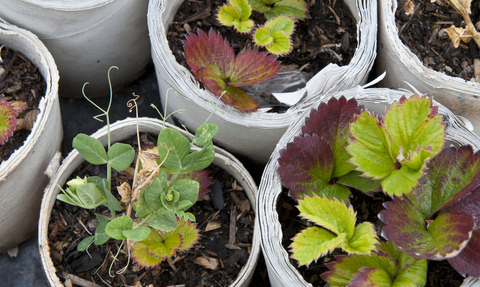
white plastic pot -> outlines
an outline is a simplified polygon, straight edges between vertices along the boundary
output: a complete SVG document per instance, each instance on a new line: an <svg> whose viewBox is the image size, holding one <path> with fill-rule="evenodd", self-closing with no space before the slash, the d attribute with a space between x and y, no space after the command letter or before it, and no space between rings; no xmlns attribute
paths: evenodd
<svg viewBox="0 0 480 287"><path fill-rule="evenodd" d="M311 286L301 275L295 266L290 263L290 256L282 245L282 232L277 211L277 201L282 191L281 179L277 171L279 166L280 150L284 149L288 143L301 133L301 128L304 124L305 118L309 116L311 110L308 109L293 123L279 141L264 171L259 188L257 203L258 217L262 241L262 248L271 284L276 287ZM394 100L398 100L404 95L409 95L413 93L386 89L366 89L358 88L324 96L311 107L316 109L321 101L326 102L333 96L337 98L344 96L348 99L355 97L359 103L365 106L368 110L373 111L377 114L384 114L385 110ZM458 120L454 114L437 102L433 103L439 106L439 113L443 115L446 122L447 140L460 145L471 144L475 150L480 150L480 141L478 137L465 128L462 122ZM464 285L478 287L480 285Z"/></svg>
<svg viewBox="0 0 480 287"><path fill-rule="evenodd" d="M327 66L308 81L306 88L306 98L290 108L284 113L265 113L260 111L248 113L241 112L230 106L220 102L219 107L225 113L215 112L210 121L215 123L220 127L215 139L215 143L231 152L248 157L260 163L266 163L279 139L293 120L314 102L322 94L351 88L366 81L376 55L377 11L377 1L371 0L345 0L357 22L357 35L358 45L354 56L348 66L339 67L333 64ZM167 110L170 112L181 109L186 109L186 113L174 115L179 122L186 125L190 130L195 130L213 112L213 107L208 101L216 102L216 97L208 91L201 88L191 72L176 61L168 45L166 35L168 28L178 8L184 0L150 0L148 14L148 27L150 34L152 57L156 70L161 100L164 105L170 88L176 89L178 96L172 96L168 98ZM216 13L213 8L211 13Z"/></svg>
<svg viewBox="0 0 480 287"><path fill-rule="evenodd" d="M376 69L377 73L382 73L386 71L386 77L378 86L394 89L410 89L410 84L423 93L433 96L436 100L449 109L456 115L467 118L473 124L474 132L480 134L480 87L480 83L471 82L457 77L452 77L440 72L429 69L425 67L415 54L402 42L398 35L398 30L395 21L395 12L397 8L397 0L381 0L379 6L378 57L377 55Z"/></svg>
<svg viewBox="0 0 480 287"><path fill-rule="evenodd" d="M51 286L64 286L54 272L56 271L50 255L50 249L48 243L48 225L50 218L51 211L56 200L56 196L60 191L56 184L63 186L71 177L72 174L79 165L84 162L83 157L74 149L63 161L45 190L40 212L38 240L42 264L48 280ZM254 209L255 209L257 190L256 184L249 173L239 161L229 153L222 149L215 147L215 157L213 164L223 169L233 176L244 189ZM260 243L259 230L256 223L248 262L244 266L235 280L230 286L241 287L248 286L252 278L258 259L260 252ZM111 143L124 140L136 135L136 119L132 118L127 118L111 125ZM149 118L139 118L139 131L142 133L146 132L154 134L158 134L162 129L163 122L157 119ZM98 139L106 146L107 141L107 130L105 126L91 136ZM166 127L175 128L183 134L188 135L185 131L177 128L167 123Z"/></svg>
<svg viewBox="0 0 480 287"><path fill-rule="evenodd" d="M36 233L41 199L45 187L48 183L48 179L44 172L55 153L59 151L63 133L58 95L58 85L59 75L53 58L45 46L35 35L28 31L7 23L0 17L0 43L23 54L38 68L46 82L46 91L39 103L39 113L29 135L22 146L18 149L6 160L0 163L0 253L18 245L32 236Z"/></svg>
<svg viewBox="0 0 480 287"><path fill-rule="evenodd" d="M127 85L140 76L151 59L146 17L148 0L88 0L76 1L54 0L0 0L0 17L20 27L30 30L40 38L51 52L57 64L60 75L60 96L76 98L83 98L82 87L85 82L91 82L85 90L89 97L109 96L109 91L107 76L107 70L112 66L117 66L120 70L112 72L112 87L117 90Z"/></svg>

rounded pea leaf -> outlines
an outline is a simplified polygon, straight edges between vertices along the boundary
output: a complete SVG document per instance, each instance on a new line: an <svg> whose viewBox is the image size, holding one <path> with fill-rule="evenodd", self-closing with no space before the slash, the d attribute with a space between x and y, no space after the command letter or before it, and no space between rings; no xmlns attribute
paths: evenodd
<svg viewBox="0 0 480 287"><path fill-rule="evenodd" d="M100 141L92 137L85 134L79 133L74 139L72 145L82 156L87 162L97 165L106 164L108 159L105 149Z"/></svg>
<svg viewBox="0 0 480 287"><path fill-rule="evenodd" d="M94 236L89 236L85 238L77 245L77 250L79 251L83 251L87 249L93 242L94 240Z"/></svg>
<svg viewBox="0 0 480 287"><path fill-rule="evenodd" d="M131 230L133 227L133 219L126 215L121 217L116 218L108 223L105 229L106 233L111 237L118 240L123 240L127 238L123 233L126 230Z"/></svg>
<svg viewBox="0 0 480 287"><path fill-rule="evenodd" d="M148 222L149 226L150 226L156 229L166 232L173 230L178 227L177 226L177 222L175 214L175 212L169 210L161 209L153 216L152 216Z"/></svg>
<svg viewBox="0 0 480 287"><path fill-rule="evenodd" d="M158 149L161 161L166 157L166 160L164 164L164 167L175 170L182 170L182 161L186 155L188 155L190 148L190 141L178 131L170 128L164 128L160 133L158 137Z"/></svg>
<svg viewBox="0 0 480 287"><path fill-rule="evenodd" d="M203 146L209 143L217 132L218 131L218 127L216 124L212 123L205 123L197 128L195 134L194 141L193 139L193 144L197 145L198 146Z"/></svg>
<svg viewBox="0 0 480 287"><path fill-rule="evenodd" d="M118 143L114 143L110 148L107 153L108 161L113 169L119 171L123 171L129 167L133 161L135 157L135 152L132 146L126 144Z"/></svg>
<svg viewBox="0 0 480 287"><path fill-rule="evenodd" d="M200 151L193 152L187 155L182 161L182 169L189 172L199 170L206 168L213 162L215 155L215 150L212 141L208 142Z"/></svg>
<svg viewBox="0 0 480 287"><path fill-rule="evenodd" d="M125 237L131 240L136 241L140 241L146 238L147 238L151 231L151 229L145 226L137 226L136 228L129 230L125 230L122 232Z"/></svg>
<svg viewBox="0 0 480 287"><path fill-rule="evenodd" d="M108 241L110 238L110 237L106 232L105 230L108 223L108 221L100 220L100 221L95 230L95 236L94 243L97 245L101 245Z"/></svg>

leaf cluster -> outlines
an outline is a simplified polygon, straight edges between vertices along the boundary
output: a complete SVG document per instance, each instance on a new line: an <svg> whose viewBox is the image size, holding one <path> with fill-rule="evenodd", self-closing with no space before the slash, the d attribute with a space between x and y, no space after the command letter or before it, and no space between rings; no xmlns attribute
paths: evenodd
<svg viewBox="0 0 480 287"><path fill-rule="evenodd" d="M378 216L385 224L382 231L382 236L401 258L440 260L447 259L456 270L463 275L479 276L480 262L478 255L480 244L480 187L480 153L474 153L471 146L442 148L445 142L445 124L431 100L425 96L414 95L409 98L403 97L388 108L384 117L377 116L356 106L355 100L331 99L327 104L323 103L306 118L301 135L295 138L281 153L278 171L291 196L299 201L300 215L322 227L311 227L301 232L294 238L291 246L294 258L301 264L307 264L337 247L342 248L349 256L329 265L330 272L323 278L337 278L330 282L331 286L365 286L373 282L383 282L387 285L371 285L373 286L397 286L399 268L387 267L380 271L377 267L390 265L373 263L391 259L379 259L380 252L369 254L375 233L367 235L363 231L356 248L362 247L366 251L361 255L345 247L343 242L351 243L355 233L355 217L351 215L348 199L350 191L345 191L342 187L353 187L368 194L380 190L393 197ZM347 269L355 270L341 280L339 273ZM411 278L405 286L424 286ZM346 242L341 236L346 230L345 225L350 227ZM351 184L348 178L361 179L361 184ZM426 274L426 263L419 264L424 270L417 274ZM380 251L386 246L380 245ZM390 253L384 250L382 254Z"/></svg>
<svg viewBox="0 0 480 287"><path fill-rule="evenodd" d="M253 33L254 43L260 47L264 47L271 53L275 55L284 55L289 53L292 48L292 43L290 37L294 30L294 20L309 18L307 3L303 0L229 0L228 4L224 4L219 10L217 16L218 21L226 26L233 26L239 33L250 33L255 24L250 18L253 9L264 14L267 20L266 24L258 26Z"/></svg>
<svg viewBox="0 0 480 287"><path fill-rule="evenodd" d="M0 145L3 145L13 133L16 127L18 122L17 117L27 106L26 102L18 101L8 101L5 99L0 99Z"/></svg>

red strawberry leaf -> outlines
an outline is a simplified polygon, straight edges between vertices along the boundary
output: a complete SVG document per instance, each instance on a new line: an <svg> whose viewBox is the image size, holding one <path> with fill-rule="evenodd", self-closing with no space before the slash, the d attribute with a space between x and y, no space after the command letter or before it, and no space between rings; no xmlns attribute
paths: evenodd
<svg viewBox="0 0 480 287"><path fill-rule="evenodd" d="M338 177L342 176L353 170L354 165L348 162L351 156L347 153L345 149L347 145L347 139L350 133L349 128L351 122L353 122L355 115L359 115L364 107L358 105L355 99L346 100L343 96L338 99L332 97L327 104L322 102L317 109L312 109L309 117L305 119L305 124L302 128L302 134L316 134L325 139L333 151L334 157L334 167L333 176Z"/></svg>
<svg viewBox="0 0 480 287"><path fill-rule="evenodd" d="M238 87L243 86L248 86L258 84L268 79L274 78L278 76L276 73L280 70L280 65L275 56L269 56L267 52L258 52L258 50L246 49L238 54L235 60L235 67L230 76L230 81L229 85Z"/></svg>
<svg viewBox="0 0 480 287"><path fill-rule="evenodd" d="M27 106L26 102L17 101L8 101L4 99L0 99L0 144L3 145L8 138L13 135L13 133L18 122L17 117L20 112L24 110Z"/></svg>
<svg viewBox="0 0 480 287"><path fill-rule="evenodd" d="M467 274L473 277L480 277L480 230L478 229L473 232L472 236L466 247L455 257L448 259L448 261L450 264L456 271L465 276Z"/></svg>
<svg viewBox="0 0 480 287"><path fill-rule="evenodd" d="M307 134L305 135L296 137L293 142L288 144L286 148L282 150L279 160L280 165L278 171L282 179L282 183L289 189L289 195L296 199L303 198L304 193L310 196L314 193L318 195L324 195L330 198L334 197L347 202L350 192L348 188L340 185L330 184L333 171L333 152L325 139L321 138L315 134L312 136Z"/></svg>

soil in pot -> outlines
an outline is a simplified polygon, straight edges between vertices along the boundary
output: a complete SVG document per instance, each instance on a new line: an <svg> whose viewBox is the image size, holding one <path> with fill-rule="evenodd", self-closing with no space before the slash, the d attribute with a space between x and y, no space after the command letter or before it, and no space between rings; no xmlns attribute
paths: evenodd
<svg viewBox="0 0 480 287"><path fill-rule="evenodd" d="M439 72L443 72L448 75L462 78L466 80L470 80L475 78L474 60L479 58L479 48L472 39L469 43L460 42L460 47L455 48L444 29L449 28L452 24L456 27L465 27L464 21L461 15L457 13L453 7L447 4L448 0L440 1L418 0L420 1L402 0L398 0L398 6L395 15L396 24L399 31L399 36L402 41L419 59L426 67ZM473 0L471 6L472 14L469 15L474 24L480 20L480 1ZM413 14L408 12L413 10Z"/></svg>
<svg viewBox="0 0 480 287"><path fill-rule="evenodd" d="M278 58L282 66L281 71L302 71L306 73L306 81L330 63L334 63L340 66L348 65L354 54L357 46L357 25L350 11L343 1L327 0L306 0L311 18L296 22L295 33L291 36L294 48L292 52L287 55ZM173 21L168 29L167 37L170 49L178 62L190 70L188 64L183 55L183 46L182 42L188 32L196 32L198 28L208 32L211 28L219 33L229 41L237 54L245 48L254 48L251 35L238 33L231 27L222 26L217 20L216 15L220 7L229 0L204 0L202 1L184 1L177 11ZM255 97L260 107L279 105L279 103L269 95L262 94L260 99ZM253 11L251 17L256 24L262 24L266 21L263 14ZM280 109L273 109L272 112L278 112ZM266 51L263 47L260 51Z"/></svg>
<svg viewBox="0 0 480 287"><path fill-rule="evenodd" d="M207 193L203 200L197 202L189 211L195 215L201 236L199 242L190 250L179 253L171 260L164 260L159 267L151 269L139 269L132 261L128 262L128 255L125 249L121 250L110 272L115 278L109 277L109 268L115 255L119 249L121 241L110 239L107 243L100 246L92 245L89 249L89 254L77 251L77 245L84 238L93 233L98 222L94 213L108 214L109 210L102 206L93 210L85 210L57 200L52 211L49 226L49 243L51 255L59 278L73 278L72 283L81 278L103 286L168 286L227 286L233 282L249 257L254 227L254 212L242 187L238 185L233 177L219 168L212 165L208 169L212 178L211 192ZM87 163L77 169L72 178L79 175L82 179L85 175L105 177L107 172L103 166L93 166ZM112 193L120 199L115 187L127 179L123 174L112 172ZM135 137L130 143L135 146ZM142 140L148 138L141 135ZM156 137L147 137L151 140Z"/></svg>
<svg viewBox="0 0 480 287"><path fill-rule="evenodd" d="M299 212L297 208L298 203L288 195L288 190L284 188L279 198L277 206L277 210L282 228L283 235L282 246L288 251L293 237L302 230L311 225L308 221L299 217ZM372 222L375 226L377 234L381 234L383 224L378 217L378 213L384 209L383 203L392 200L388 196L380 192L375 192L373 197L357 190L351 189L353 197L350 200L353 207L357 214L357 224L366 221ZM448 261L432 261L428 261L427 287L441 286L446 287L459 287L463 282L464 278L454 269L449 265ZM323 257L318 259L317 263L312 262L308 267L304 266L298 267L298 263L295 259L290 259L290 263L295 266L306 281L310 283L315 287L326 286L327 283L319 275L329 270L324 263L335 261L334 255L347 254L337 249Z"/></svg>
<svg viewBox="0 0 480 287"><path fill-rule="evenodd" d="M28 106L18 116L19 122L12 136L2 145L0 145L0 162L8 159L15 150L22 146L30 133L33 125L39 112L38 105L41 98L45 95L46 89L46 83L37 67L32 64L26 57L19 52L14 51L5 46L0 43L0 99L4 99L11 102L12 100L25 102Z"/></svg>

